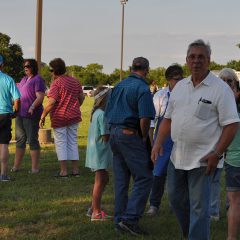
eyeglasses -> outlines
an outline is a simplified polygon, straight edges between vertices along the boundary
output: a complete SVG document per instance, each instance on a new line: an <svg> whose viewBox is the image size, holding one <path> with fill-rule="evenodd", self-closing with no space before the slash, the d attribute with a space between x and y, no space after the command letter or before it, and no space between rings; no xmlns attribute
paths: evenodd
<svg viewBox="0 0 240 240"><path fill-rule="evenodd" d="M25 65L24 68L31 68L31 66L29 65Z"/></svg>
<svg viewBox="0 0 240 240"><path fill-rule="evenodd" d="M179 81L183 79L183 77L173 77L172 79L176 81Z"/></svg>
<svg viewBox="0 0 240 240"><path fill-rule="evenodd" d="M230 84L234 81L231 79L226 79L225 82L228 82L226 83Z"/></svg>
<svg viewBox="0 0 240 240"><path fill-rule="evenodd" d="M170 81L171 79L177 81L179 81L183 79L183 77L181 73L172 73L174 74L170 77L169 78Z"/></svg>

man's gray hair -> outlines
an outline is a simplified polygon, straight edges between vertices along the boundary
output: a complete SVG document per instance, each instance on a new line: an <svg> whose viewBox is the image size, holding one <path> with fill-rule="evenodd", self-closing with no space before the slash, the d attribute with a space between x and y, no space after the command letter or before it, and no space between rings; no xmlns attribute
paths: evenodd
<svg viewBox="0 0 240 240"><path fill-rule="evenodd" d="M209 42L205 43L202 39L198 39L198 40L193 41L195 42L190 43L188 47L187 54L188 55L191 48L194 47L204 47L207 51L208 57L212 56L211 55L211 48Z"/></svg>

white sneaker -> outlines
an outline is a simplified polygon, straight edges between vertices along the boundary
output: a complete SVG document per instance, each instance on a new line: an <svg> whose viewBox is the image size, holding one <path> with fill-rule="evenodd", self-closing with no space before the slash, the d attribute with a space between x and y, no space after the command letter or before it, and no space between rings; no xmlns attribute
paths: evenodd
<svg viewBox="0 0 240 240"><path fill-rule="evenodd" d="M158 208L153 206L150 206L149 210L146 212L146 215L151 216L156 216L158 212Z"/></svg>

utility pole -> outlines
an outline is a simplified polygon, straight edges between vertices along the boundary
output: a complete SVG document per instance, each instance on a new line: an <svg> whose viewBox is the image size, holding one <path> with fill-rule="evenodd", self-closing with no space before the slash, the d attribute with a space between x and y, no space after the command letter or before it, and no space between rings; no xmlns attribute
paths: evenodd
<svg viewBox="0 0 240 240"><path fill-rule="evenodd" d="M36 34L35 51L35 58L38 64L38 68L40 72L41 66L41 56L42 38L42 10L43 0L37 0L36 20Z"/></svg>

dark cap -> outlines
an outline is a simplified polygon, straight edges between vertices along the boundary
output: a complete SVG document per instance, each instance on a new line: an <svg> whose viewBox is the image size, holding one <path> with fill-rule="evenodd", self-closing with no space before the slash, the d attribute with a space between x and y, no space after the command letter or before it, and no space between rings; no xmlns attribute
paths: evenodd
<svg viewBox="0 0 240 240"><path fill-rule="evenodd" d="M4 59L2 55L0 53L0 65L2 65L4 61Z"/></svg>
<svg viewBox="0 0 240 240"><path fill-rule="evenodd" d="M145 70L149 68L149 62L146 58L142 57L138 57L134 59L132 65L132 69L133 71L136 70L134 71L139 70Z"/></svg>

